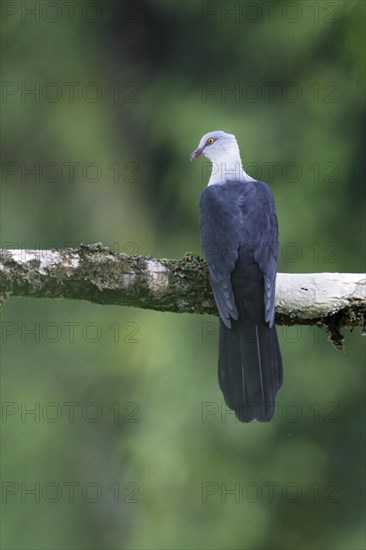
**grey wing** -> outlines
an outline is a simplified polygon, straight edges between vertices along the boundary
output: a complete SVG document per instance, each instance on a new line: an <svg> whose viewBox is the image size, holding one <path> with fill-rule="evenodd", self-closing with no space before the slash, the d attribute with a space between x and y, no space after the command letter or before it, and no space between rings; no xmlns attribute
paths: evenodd
<svg viewBox="0 0 366 550"><path fill-rule="evenodd" d="M238 319L238 313L231 283L231 273L234 269L238 256L239 245L236 227L239 212L234 212L228 208L227 204L220 195L220 190L206 188L201 196L200 207L200 227L202 248L208 266L210 281L215 300L221 319L227 327L231 328L230 318Z"/></svg>
<svg viewBox="0 0 366 550"><path fill-rule="evenodd" d="M274 324L275 312L275 291L277 267L278 243L278 224L273 202L271 206L271 210L268 219L268 224L259 245L254 254L254 258L258 264L263 274L264 280L264 295L265 321L269 323L270 327Z"/></svg>
<svg viewBox="0 0 366 550"><path fill-rule="evenodd" d="M231 285L230 273L228 274L218 270L216 266L211 264L211 267L209 264L209 271L210 281L215 300L221 319L228 328L231 328L231 322L229 318L238 319L238 314Z"/></svg>

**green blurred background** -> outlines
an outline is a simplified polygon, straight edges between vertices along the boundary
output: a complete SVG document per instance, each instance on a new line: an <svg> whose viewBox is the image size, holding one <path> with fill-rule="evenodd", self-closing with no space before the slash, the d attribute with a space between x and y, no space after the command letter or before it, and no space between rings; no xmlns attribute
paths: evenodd
<svg viewBox="0 0 366 550"><path fill-rule="evenodd" d="M216 2L147 0L139 2L2 2L2 122L1 247L45 249L98 241L120 252L178 258L188 251L199 254L198 200L208 178L206 160L189 163L187 158L205 132L220 129L236 134L248 173L271 184L276 200L280 230L279 272L363 272L364 155L362 145L364 122L364 2ZM278 408L273 423L241 425L225 410L217 380L217 317L180 315L85 303L13 298L2 312L2 547L8 549L291 549L357 550L365 547L364 528L364 360L365 344L360 331L346 332L346 351L336 352L324 331L308 327L278 327L284 363L284 385L278 396Z"/></svg>

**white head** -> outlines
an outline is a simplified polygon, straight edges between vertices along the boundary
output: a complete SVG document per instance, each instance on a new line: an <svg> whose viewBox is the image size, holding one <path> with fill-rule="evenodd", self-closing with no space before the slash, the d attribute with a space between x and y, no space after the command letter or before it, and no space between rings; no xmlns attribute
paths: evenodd
<svg viewBox="0 0 366 550"><path fill-rule="evenodd" d="M212 173L208 185L217 184L223 184L227 181L237 181L254 180L243 170L239 147L234 135L219 130L205 134L201 139L197 148L190 155L191 161L202 154L208 158L212 163Z"/></svg>

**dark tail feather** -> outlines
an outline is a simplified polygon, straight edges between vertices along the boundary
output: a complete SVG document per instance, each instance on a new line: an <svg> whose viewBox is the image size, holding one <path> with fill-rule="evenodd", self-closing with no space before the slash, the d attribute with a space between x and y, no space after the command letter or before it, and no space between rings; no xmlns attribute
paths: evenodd
<svg viewBox="0 0 366 550"><path fill-rule="evenodd" d="M228 329L220 319L219 362L219 383L228 407L235 411L237 418L243 422L249 422L254 419L263 422L267 422L271 420L274 414L276 394L282 383L282 360L275 326L249 324L239 320L232 322L232 329Z"/></svg>

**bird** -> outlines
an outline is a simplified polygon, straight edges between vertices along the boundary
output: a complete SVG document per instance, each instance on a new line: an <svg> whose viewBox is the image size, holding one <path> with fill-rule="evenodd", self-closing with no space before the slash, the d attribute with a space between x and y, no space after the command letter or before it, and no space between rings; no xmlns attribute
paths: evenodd
<svg viewBox="0 0 366 550"><path fill-rule="evenodd" d="M201 139L198 146L190 155L190 161L204 154L212 163L211 177L201 195L199 205L199 222L202 251L207 263L210 283L219 315L219 348L218 371L219 385L227 405L241 422L247 423L252 421L269 422L274 416L276 395L283 382L283 371L281 353L275 323L275 293L278 247L278 224L273 193L266 183L256 180L246 173L243 167L239 147L235 135L220 130L207 133Z"/></svg>

